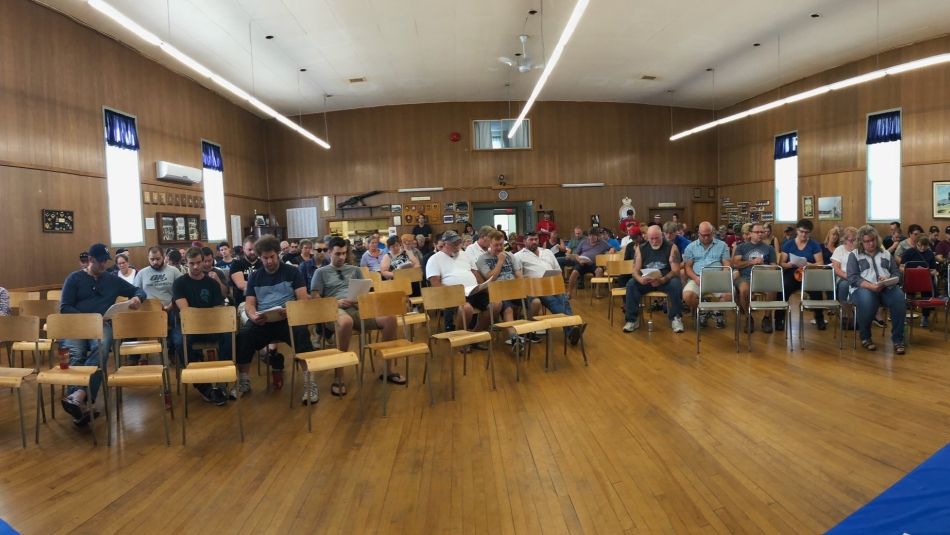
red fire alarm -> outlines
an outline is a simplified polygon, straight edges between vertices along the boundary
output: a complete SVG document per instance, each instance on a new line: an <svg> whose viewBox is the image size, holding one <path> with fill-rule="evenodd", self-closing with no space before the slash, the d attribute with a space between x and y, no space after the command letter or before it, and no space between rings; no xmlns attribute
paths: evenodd
<svg viewBox="0 0 950 535"><path fill-rule="evenodd" d="M460 141L462 135L458 132L453 132L449 134L449 138L451 142L456 142Z"/></svg>

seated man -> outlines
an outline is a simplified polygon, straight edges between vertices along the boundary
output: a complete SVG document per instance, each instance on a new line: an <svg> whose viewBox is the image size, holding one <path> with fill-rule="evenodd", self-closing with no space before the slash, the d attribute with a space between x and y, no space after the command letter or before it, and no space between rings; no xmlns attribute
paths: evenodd
<svg viewBox="0 0 950 535"><path fill-rule="evenodd" d="M589 273L597 277L603 276L603 269L596 266L595 261L596 256L602 254L613 253L614 249L605 241L602 240L602 233L600 229L596 228L592 228L589 232L586 240L581 241L576 250L568 258L577 262L570 276L568 283L569 296L572 297L579 278L583 282L583 276Z"/></svg>
<svg viewBox="0 0 950 535"><path fill-rule="evenodd" d="M290 343L285 304L292 300L305 300L310 298L303 276L297 267L280 261L280 243L274 236L264 235L254 245L256 255L260 258L263 268L252 272L245 288L245 310L248 320L241 328L237 336L237 359L239 378L235 396L250 392L251 384L248 372L254 352L275 341ZM280 390L283 385L284 356L269 348L267 356L271 368L274 388ZM308 330L304 325L293 328L294 341L297 352L313 351ZM276 308L277 321L269 321L262 312Z"/></svg>
<svg viewBox="0 0 950 535"><path fill-rule="evenodd" d="M224 297L222 293L220 281L213 280L204 270L206 259L201 249L193 247L186 251L187 275L177 278L172 287L174 301L180 311L190 307L199 308L208 308L224 306ZM188 337L189 346L184 353L183 365L187 366L187 362L203 360L202 352L194 349L195 343L214 343L218 345L217 360L231 360L232 350L232 339L229 332L203 335L192 335ZM213 403L220 406L226 403L227 397L222 389L207 383L193 385L206 402Z"/></svg>
<svg viewBox="0 0 950 535"><path fill-rule="evenodd" d="M699 239L693 242L687 247L683 257L688 280L683 289L683 299L690 308L695 309L698 305L701 298L700 293L700 284L702 271L705 267L717 265L730 266L731 264L726 243L715 237L715 229L711 223L705 221L700 223L698 231ZM721 312L715 314L717 328L725 328L725 319ZM700 326L706 326L708 318L705 314L699 317Z"/></svg>
<svg viewBox="0 0 950 535"><path fill-rule="evenodd" d="M876 346L871 339L871 324L878 308L884 306L889 309L892 323L892 339L896 355L905 355L904 332L906 304L903 292L897 284L885 286L882 282L899 276L900 272L890 253L882 249L881 240L874 226L866 225L858 229L857 238L859 242L848 259L847 270L848 280L850 284L851 300L856 305L857 325L862 347L870 351L876 350Z"/></svg>
<svg viewBox="0 0 950 535"><path fill-rule="evenodd" d="M330 264L317 269L310 284L310 291L321 297L332 297L337 299L338 315L335 326L337 348L341 351L348 351L354 328L361 329L361 324L358 307L358 303L347 299L350 279L363 279L361 268L347 263L349 252L349 244L344 238L334 237L327 242L329 248ZM381 340L386 341L395 339L397 325L395 317L382 317L365 320L367 330L381 329ZM347 394L342 369L336 369L334 382L331 386L331 395L342 396ZM309 390L304 395L304 403L315 403L319 397L315 383L311 377ZM406 380L397 373L387 373L387 380L395 384L405 384Z"/></svg>
<svg viewBox="0 0 950 535"><path fill-rule="evenodd" d="M111 257L104 244L98 243L91 246L88 252L89 261L86 267L72 273L65 279L60 302L60 313L96 313L104 315L120 296L129 298L131 309L137 309L146 297L145 292L122 279L106 272L107 264ZM111 321L104 321L102 345L96 340L69 339L61 341L61 346L68 349L70 357L70 366L98 366L100 362L106 362L113 341ZM74 423L81 426L87 424L90 420L89 410L84 405L87 399L94 404L101 382L101 375L97 373L92 376L88 394L85 389L70 385L62 402L63 409L74 418Z"/></svg>
<svg viewBox="0 0 950 535"><path fill-rule="evenodd" d="M544 276L545 272L561 270L556 258L550 249L539 247L539 239L536 233L530 232L525 235L525 248L515 254L516 259L521 262L523 276L527 278L540 278ZM553 314L559 314L574 315L566 294L547 296L531 299L532 316L539 315L541 304ZM572 345L576 345L579 341L581 332L579 327L575 326L564 329Z"/></svg>
<svg viewBox="0 0 950 535"><path fill-rule="evenodd" d="M489 250L476 260L477 278L480 283L490 279L497 280L510 280L522 278L522 269L520 261L517 256L504 250L504 239L501 232L495 230L488 233L489 245ZM522 304L516 301L505 301L491 304L494 314L498 315L504 322L513 321L517 310ZM523 340L516 335L513 330L509 329L507 344L512 345ZM540 342L540 338L534 333L530 333L527 339L533 342Z"/></svg>
<svg viewBox="0 0 950 535"><path fill-rule="evenodd" d="M209 278L219 284L222 294L226 300L229 299L229 288L227 276L222 269L215 267L214 262L214 255L212 249L208 247L201 247L203 258L202 270Z"/></svg>
<svg viewBox="0 0 950 535"><path fill-rule="evenodd" d="M749 314L750 289L751 275L753 266L760 265L775 265L777 260L776 253L770 245L762 240L765 234L765 230L761 223L752 223L748 231L748 241L743 241L737 245L732 261L733 267L739 271L739 275L736 279L735 283L738 293L739 306L743 313ZM767 313L762 319L761 330L766 333L771 333L773 329L770 317ZM750 329L748 321L745 325L746 333ZM754 330L754 322L752 322L751 330Z"/></svg>
<svg viewBox="0 0 950 535"><path fill-rule="evenodd" d="M465 287L473 287L478 284L475 263L469 254L460 251L461 247L461 238L456 231L446 231L442 236L442 249L431 257L426 265L426 276L431 287L437 287L447 285L461 285ZM490 318L488 314L489 300L487 291L481 291L467 296L462 312L465 318L471 318L476 311L480 312L475 330L480 331L487 330L490 323ZM474 347L480 349L488 349L484 344L478 344ZM456 325L466 326L464 322Z"/></svg>
<svg viewBox="0 0 950 535"><path fill-rule="evenodd" d="M133 285L143 290L149 299L156 299L160 301L168 318L168 335L171 352L182 356L182 339L178 319L178 310L175 306L173 295L173 285L176 280L183 276L179 270L166 264L162 249L157 246L153 246L148 249L148 259L149 265L138 272L134 280ZM135 355L129 359L130 363L139 362L141 356Z"/></svg>
<svg viewBox="0 0 950 535"><path fill-rule="evenodd" d="M626 283L625 318L624 332L632 332L640 326L639 314L641 296L649 292L659 291L667 294L670 304L668 314L674 333L682 333L684 329L681 310L682 302L682 284L679 274L681 260L679 252L671 242L664 240L662 232L658 225L652 225L647 230L647 242L640 245L635 259L632 278Z"/></svg>
<svg viewBox="0 0 950 535"><path fill-rule="evenodd" d="M898 242L893 251L892 256L897 263L899 265L903 263L903 256L909 251L915 248L917 239L923 232L923 228L917 224L911 224L908 228L908 236L904 239Z"/></svg>

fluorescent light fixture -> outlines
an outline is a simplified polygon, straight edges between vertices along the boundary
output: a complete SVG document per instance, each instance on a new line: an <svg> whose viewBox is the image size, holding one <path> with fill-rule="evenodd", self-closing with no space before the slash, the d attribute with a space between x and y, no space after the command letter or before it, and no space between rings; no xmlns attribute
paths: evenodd
<svg viewBox="0 0 950 535"><path fill-rule="evenodd" d="M88 0L89 5L112 19L150 44L159 46L163 43L157 36L148 31L102 0Z"/></svg>
<svg viewBox="0 0 950 535"><path fill-rule="evenodd" d="M599 187L603 187L605 184L601 182L599 183L567 183L561 184L561 188L576 188Z"/></svg>
<svg viewBox="0 0 950 535"><path fill-rule="evenodd" d="M564 29L531 94L513 126L510 130L507 137L512 139L524 120L540 93L547 80L560 58L567 43L570 39L590 1L588 0L578 0L570 17Z"/></svg>
<svg viewBox="0 0 950 535"><path fill-rule="evenodd" d="M330 144L293 122L288 118L202 65L170 44L165 42L130 19L112 6L102 0L87 0L89 5L123 26L151 45L159 46L161 50L168 54L203 77L209 78L217 84L239 98L245 100L258 109L313 142L326 149L330 149Z"/></svg>
<svg viewBox="0 0 950 535"><path fill-rule="evenodd" d="M199 63L183 53L168 43L163 42L158 46L165 52L183 64L187 66L199 74L205 77L209 77L213 76L211 71Z"/></svg>
<svg viewBox="0 0 950 535"><path fill-rule="evenodd" d="M419 187L415 188L402 188L398 189L398 193L404 193L427 192L433 192L442 191L445 189L442 187Z"/></svg>
<svg viewBox="0 0 950 535"><path fill-rule="evenodd" d="M833 91L842 89L882 78L888 75L898 74L921 68L950 62L950 52L920 59L883 69L870 72L806 91L759 106L755 108L716 120L673 135L669 139L675 141L696 133L724 124L775 108L785 104L789 104Z"/></svg>

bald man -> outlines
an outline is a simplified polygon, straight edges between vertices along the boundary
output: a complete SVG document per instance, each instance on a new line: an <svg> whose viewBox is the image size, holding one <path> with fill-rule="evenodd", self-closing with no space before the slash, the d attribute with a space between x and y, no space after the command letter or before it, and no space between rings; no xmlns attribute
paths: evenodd
<svg viewBox="0 0 950 535"><path fill-rule="evenodd" d="M673 333L682 333L684 329L681 312L682 292L682 284L679 274L681 261L678 249L669 241L665 240L659 226L653 225L646 232L647 242L639 245L639 249L635 257L632 278L626 283L625 318L624 332L632 332L640 326L639 313L641 297L647 293L656 291L663 292L668 296L670 305L668 313Z"/></svg>
<svg viewBox="0 0 950 535"><path fill-rule="evenodd" d="M683 289L683 298L689 307L695 309L698 305L701 298L700 293L700 279L703 269L709 266L731 266L728 245L715 237L715 229L709 221L703 221L698 228L699 238L688 245L683 256L688 281ZM716 312L716 328L725 328L725 319L721 312ZM703 314L699 319L700 326L705 326L708 318Z"/></svg>

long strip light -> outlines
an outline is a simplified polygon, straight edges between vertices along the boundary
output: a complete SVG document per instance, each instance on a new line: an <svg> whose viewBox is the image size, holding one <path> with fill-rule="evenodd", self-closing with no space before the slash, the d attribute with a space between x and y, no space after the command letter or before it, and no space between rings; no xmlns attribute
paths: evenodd
<svg viewBox="0 0 950 535"><path fill-rule="evenodd" d="M809 90L713 121L676 134L670 137L670 141L675 141L696 133L782 106L834 91L850 87L890 75L894 75L917 69L950 62L950 53L944 53L870 72Z"/></svg>
<svg viewBox="0 0 950 535"><path fill-rule="evenodd" d="M416 187L414 188L402 188L398 189L398 193L405 193L428 192L437 192L445 190L443 187Z"/></svg>
<svg viewBox="0 0 950 535"><path fill-rule="evenodd" d="M561 184L561 188L577 188L598 187L602 187L606 185L601 182L597 183L565 183Z"/></svg>
<svg viewBox="0 0 950 535"><path fill-rule="evenodd" d="M551 73L554 69L560 58L567 43L570 39L586 9L590 0L578 0L570 17L558 41L550 58L547 62L530 96L513 126L509 132L507 137L512 140L520 127L541 91Z"/></svg>
<svg viewBox="0 0 950 535"><path fill-rule="evenodd" d="M259 110L311 141L326 149L332 148L328 143L289 119L272 108L209 69L168 43L163 41L154 34L145 29L103 0L87 0L89 5L121 25L148 43L157 46L164 52L203 77L208 78L240 99L246 101Z"/></svg>

